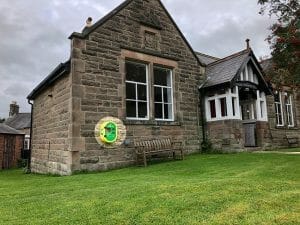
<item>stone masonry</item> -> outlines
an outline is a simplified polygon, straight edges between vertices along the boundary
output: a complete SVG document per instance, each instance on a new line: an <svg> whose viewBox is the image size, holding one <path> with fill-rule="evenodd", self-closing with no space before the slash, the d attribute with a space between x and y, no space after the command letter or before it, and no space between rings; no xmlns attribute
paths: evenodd
<svg viewBox="0 0 300 225"><path fill-rule="evenodd" d="M300 123L300 95L298 90L294 89L292 92L293 98L293 107L294 119L295 127L289 127L285 124L287 124L286 112L284 102L283 103L283 110L284 126L280 127L276 126L276 119L275 112L274 97L271 95L267 97L268 122L256 121L256 133L257 147L262 149L286 148L291 147L287 140L287 136L298 137L298 140L300 140L300 132L299 127ZM240 120L225 120L223 121L208 122L206 126L207 128L207 133L209 141L212 143L214 148L225 152L229 152L244 151L249 149L244 148L244 137L243 122ZM292 89L287 88L288 92Z"/></svg>
<svg viewBox="0 0 300 225"><path fill-rule="evenodd" d="M49 87L36 97L34 101L33 115L34 119L32 129L33 127L32 140L32 149L31 168L32 172L43 173L48 173L66 175L71 174L72 168L72 147L71 143L72 135L72 130L70 126L71 122L71 108L72 104L71 93L71 85L70 76L65 76L54 84L53 86Z"/></svg>
<svg viewBox="0 0 300 225"><path fill-rule="evenodd" d="M174 23L158 0L133 0L116 14L85 36L71 35L71 70L70 74L59 80L52 86L43 91L34 101L32 168L33 172L67 175L77 171L85 170L92 171L107 170L134 164L136 156L132 144L135 139L163 137L169 137L183 142L186 154L199 151L202 136L199 132L198 121L199 116L197 108L199 104L198 87L203 81L204 68L200 64L192 50L184 39ZM126 120L125 97L125 74L124 67L126 59L132 59L147 63L151 69L156 64L171 67L173 71L173 85L175 120L171 122L159 122L154 120L153 105L153 99L150 97L150 119L146 121L134 121ZM94 136L94 129L99 120L108 116L117 117L123 121L127 129L126 145L124 144L115 148L103 148L97 142Z"/></svg>
<svg viewBox="0 0 300 225"><path fill-rule="evenodd" d="M32 171L38 173L47 173L65 175L69 175L77 171L101 171L123 167L134 164L137 160L133 146L135 140L154 138L170 138L183 143L185 154L199 152L202 140L201 114L198 88L204 81L205 67L199 60L162 4L160 0L127 0L105 17L90 27L86 27L81 33L74 33L70 36L71 44L71 53L68 72L50 84L45 85L34 97L33 116L32 153ZM142 62L149 67L149 120L127 120L126 114L125 64L126 60ZM279 128L275 126L275 113L274 100L271 95L267 99L269 122L257 122L257 142L260 148L281 147L287 147L286 134L299 135L300 115L300 96L298 91L294 93L295 128ZM154 119L154 104L153 69L157 65L172 69L172 77L174 121L158 121ZM206 123L205 127L208 137L215 147L227 151L239 151L244 149L244 137L242 121L233 120ZM96 141L94 134L96 124L105 117L112 117L120 119L126 127L126 139L121 145L105 148Z"/></svg>

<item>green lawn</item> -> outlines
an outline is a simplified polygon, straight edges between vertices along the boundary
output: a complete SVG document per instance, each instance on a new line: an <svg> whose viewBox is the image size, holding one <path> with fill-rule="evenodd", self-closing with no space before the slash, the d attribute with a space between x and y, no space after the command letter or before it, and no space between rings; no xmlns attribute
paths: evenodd
<svg viewBox="0 0 300 225"><path fill-rule="evenodd" d="M234 225L257 224L261 225L268 224L300 224L300 155L270 154L259 154L243 153L241 154L207 155L196 155L187 157L184 161L169 162L152 165L146 168L136 167L102 173L86 174L81 174L68 177L61 177L23 174L21 170L4 171L0 172L0 224L56 224L106 224L135 225L153 224L162 225L181 224L186 225L195 224L227 224Z"/></svg>
<svg viewBox="0 0 300 225"><path fill-rule="evenodd" d="M300 152L300 148L290 148L286 149L279 149L269 150L267 151L271 151L286 152Z"/></svg>

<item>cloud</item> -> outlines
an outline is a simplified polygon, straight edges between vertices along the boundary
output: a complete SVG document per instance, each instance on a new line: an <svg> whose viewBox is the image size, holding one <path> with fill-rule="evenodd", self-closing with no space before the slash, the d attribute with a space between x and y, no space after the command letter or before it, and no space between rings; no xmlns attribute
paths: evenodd
<svg viewBox="0 0 300 225"><path fill-rule="evenodd" d="M21 111L30 111L30 107L27 103L26 97L33 88L42 80L60 63L68 59L70 50L70 42L67 37L74 31L81 31L87 17L91 16L94 20L98 20L122 2L122 0L49 0L45 1L37 0L1 0L0 9L0 33L1 37L0 48L0 117L7 117L10 101L17 100L20 105ZM267 17L263 17L258 14L259 9L255 1L243 0L234 0L228 1L212 0L208 1L191 0L187 2L182 0L161 0L172 16L195 50L221 57L243 49L245 45L244 40L249 37L253 48L257 55L262 56L270 53L267 44L264 40L268 33L267 29L272 22Z"/></svg>

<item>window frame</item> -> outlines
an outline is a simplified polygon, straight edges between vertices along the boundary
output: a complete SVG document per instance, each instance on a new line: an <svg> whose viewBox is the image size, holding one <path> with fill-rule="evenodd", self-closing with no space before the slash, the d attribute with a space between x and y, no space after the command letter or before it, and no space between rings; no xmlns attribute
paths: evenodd
<svg viewBox="0 0 300 225"><path fill-rule="evenodd" d="M295 127L294 115L293 110L292 95L287 95L286 102L285 101L286 110L287 124L289 128ZM293 119L292 120L291 122L289 118ZM290 113L288 109L288 108L290 108ZM291 124L289 123L292 122Z"/></svg>
<svg viewBox="0 0 300 225"><path fill-rule="evenodd" d="M205 97L205 113L207 121L211 122L214 121L228 120L241 119L241 115L239 111L240 106L239 101L238 88L236 85L235 87L229 88L226 89L224 94L220 94L214 93L214 95L208 96ZM216 115L215 117L212 117L211 105L210 102L211 102L213 101L215 102L214 107ZM224 110L225 113L222 117L222 99L224 99L225 106ZM234 111L235 113L232 112Z"/></svg>
<svg viewBox="0 0 300 225"><path fill-rule="evenodd" d="M153 96L155 96L155 92L155 88L161 88L162 96L162 102L157 102L155 101L155 97L153 99L153 116L155 121L165 121L169 122L174 121L174 107L173 88L173 70L167 67L166 67L159 65L153 65L152 71L153 73L153 80L152 84L153 88ZM170 88L169 86L157 85L154 82L154 70L155 68L168 70L169 71L170 81ZM163 112L163 118L156 118L155 115L155 104L161 104L163 105L163 109L162 114ZM171 103L166 103L165 104L163 96L164 94L163 90L165 89L170 89L171 91ZM171 118L169 119L165 119L164 117L165 112L164 111L164 106L167 105L171 105Z"/></svg>
<svg viewBox="0 0 300 225"><path fill-rule="evenodd" d="M125 104L126 106L128 101L135 102L136 104L136 117L128 117L127 114L127 107L125 107L126 117L127 120L145 121L149 120L150 116L150 110L149 103L150 105L149 86L149 64L132 60L125 60ZM135 81L130 81L126 79L127 72L126 71L126 63L129 63L141 65L145 66L146 72L146 83L139 82ZM147 116L144 118L138 116L138 103L141 102L146 102L147 104ZM126 89L127 87L127 83L136 85L135 86L135 94L136 99L127 99ZM140 100L138 100L138 91L137 89L138 85L145 85L146 87L146 101Z"/></svg>
<svg viewBox="0 0 300 225"><path fill-rule="evenodd" d="M275 112L276 122L276 126L279 127L283 127L284 125L284 120L283 109L282 98L282 94L281 92L277 92L277 93L274 94L277 95L278 95L279 101L280 102L276 101L275 100L275 96L274 99ZM279 123L280 119L279 120L279 116L281 117L282 124ZM279 115L278 109L279 106L280 108L281 112Z"/></svg>

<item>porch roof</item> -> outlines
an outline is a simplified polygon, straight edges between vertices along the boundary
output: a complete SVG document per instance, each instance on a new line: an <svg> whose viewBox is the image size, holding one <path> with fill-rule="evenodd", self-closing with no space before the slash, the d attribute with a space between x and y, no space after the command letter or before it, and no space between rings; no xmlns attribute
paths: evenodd
<svg viewBox="0 0 300 225"><path fill-rule="evenodd" d="M216 61L209 64L208 65L206 69L206 75L207 79L201 87L202 89L227 83L231 82L235 76L236 76L240 69L247 60L250 55L251 51L251 49L248 49L244 50L224 58Z"/></svg>

